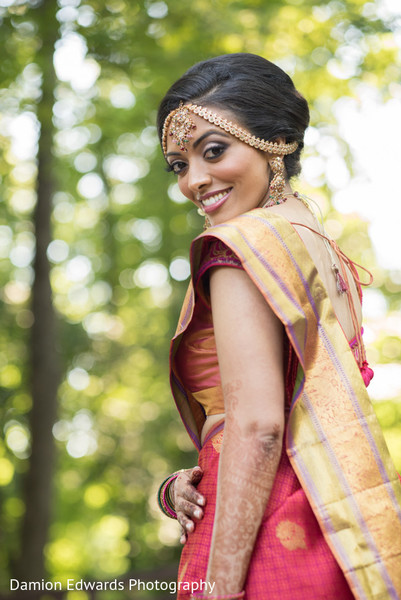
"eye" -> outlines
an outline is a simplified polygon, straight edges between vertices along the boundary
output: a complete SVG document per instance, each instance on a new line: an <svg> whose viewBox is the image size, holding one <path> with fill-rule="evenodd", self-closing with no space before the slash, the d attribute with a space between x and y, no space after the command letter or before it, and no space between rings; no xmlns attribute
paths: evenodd
<svg viewBox="0 0 401 600"><path fill-rule="evenodd" d="M204 157L208 159L214 159L220 157L224 152L226 148L226 145L222 144L213 144L215 145L211 146L205 150Z"/></svg>
<svg viewBox="0 0 401 600"><path fill-rule="evenodd" d="M186 167L187 166L185 162L181 161L175 161L167 166L166 170L169 172L173 172L177 175L181 173Z"/></svg>

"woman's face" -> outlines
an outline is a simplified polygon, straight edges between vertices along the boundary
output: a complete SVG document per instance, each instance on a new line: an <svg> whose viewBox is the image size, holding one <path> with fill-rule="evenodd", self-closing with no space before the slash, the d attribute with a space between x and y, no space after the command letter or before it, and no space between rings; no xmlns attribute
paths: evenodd
<svg viewBox="0 0 401 600"><path fill-rule="evenodd" d="M223 223L249 210L263 205L268 198L269 170L267 154L253 148L197 115L191 114L191 119L196 127L192 132L192 137L186 145L187 152L182 151L168 134L167 139L167 151L166 158L173 172L177 175L179 188L184 195L207 213L208 219L212 225ZM232 119L229 113L218 112L224 118Z"/></svg>

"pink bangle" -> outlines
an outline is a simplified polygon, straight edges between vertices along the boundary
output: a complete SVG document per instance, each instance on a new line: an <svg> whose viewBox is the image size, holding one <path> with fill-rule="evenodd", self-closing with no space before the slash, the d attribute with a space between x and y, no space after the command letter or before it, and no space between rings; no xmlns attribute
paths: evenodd
<svg viewBox="0 0 401 600"><path fill-rule="evenodd" d="M209 596L211 595L206 596L199 594L195 593L191 595L191 600L240 600L245 598L245 591L244 591L234 594L223 595L215 596Z"/></svg>
<svg viewBox="0 0 401 600"><path fill-rule="evenodd" d="M168 501L169 498L168 493L170 484L177 478L177 474L176 476L171 477L166 484L163 489L162 494L162 500L164 507L166 511L170 517L176 519L177 517L176 513L171 507Z"/></svg>
<svg viewBox="0 0 401 600"><path fill-rule="evenodd" d="M164 480L159 489L157 497L159 506L163 513L167 516L176 520L177 516L174 507L170 497L169 492L170 485L178 476L179 471L170 476L165 480Z"/></svg>

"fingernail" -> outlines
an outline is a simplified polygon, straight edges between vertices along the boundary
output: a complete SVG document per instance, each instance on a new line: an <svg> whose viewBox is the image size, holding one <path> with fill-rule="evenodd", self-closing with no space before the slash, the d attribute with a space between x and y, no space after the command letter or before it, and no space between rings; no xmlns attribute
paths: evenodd
<svg viewBox="0 0 401 600"><path fill-rule="evenodd" d="M196 510L195 510L194 514L196 518L200 519L202 516L202 512L198 509Z"/></svg>
<svg viewBox="0 0 401 600"><path fill-rule="evenodd" d="M188 531L192 531L194 526L192 522L188 523L187 522L186 528Z"/></svg>
<svg viewBox="0 0 401 600"><path fill-rule="evenodd" d="M198 499L197 498L197 502L200 506L204 506L205 502L203 497L202 497Z"/></svg>

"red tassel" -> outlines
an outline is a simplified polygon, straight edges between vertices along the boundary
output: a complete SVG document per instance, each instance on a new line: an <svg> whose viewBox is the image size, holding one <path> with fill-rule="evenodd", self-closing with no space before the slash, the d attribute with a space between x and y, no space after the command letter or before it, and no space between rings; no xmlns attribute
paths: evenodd
<svg viewBox="0 0 401 600"><path fill-rule="evenodd" d="M339 271L339 269L335 263L333 263L332 268L334 272L336 278L337 292L341 294L345 292L349 289L347 284L343 278Z"/></svg>
<svg viewBox="0 0 401 600"><path fill-rule="evenodd" d="M349 290L348 286L343 278L339 272L336 273L337 285L337 289L339 293L343 293Z"/></svg>
<svg viewBox="0 0 401 600"><path fill-rule="evenodd" d="M361 368L360 366L360 371L366 387L368 387L368 386L374 375L374 374L373 370L369 367L367 361L363 361Z"/></svg>

